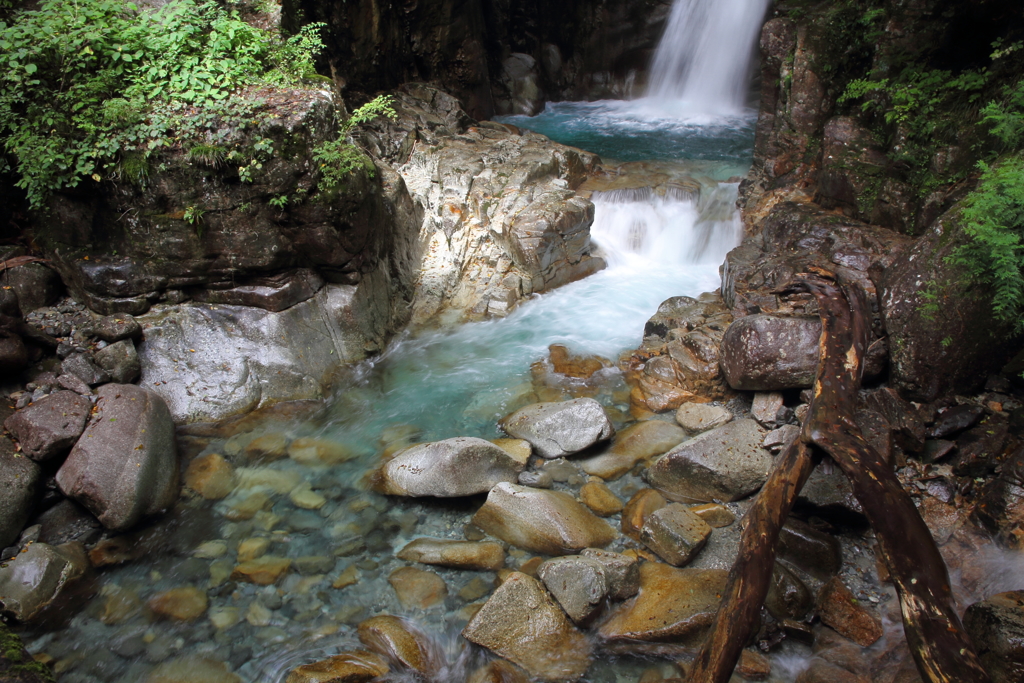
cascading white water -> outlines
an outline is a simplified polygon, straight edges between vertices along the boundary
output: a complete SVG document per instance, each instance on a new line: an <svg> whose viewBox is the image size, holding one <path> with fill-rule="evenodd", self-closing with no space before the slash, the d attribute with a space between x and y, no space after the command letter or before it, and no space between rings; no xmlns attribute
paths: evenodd
<svg viewBox="0 0 1024 683"><path fill-rule="evenodd" d="M681 100L686 112L731 115L743 111L748 88L752 51L770 0L676 0L665 33L656 51L651 68L647 95L651 98Z"/></svg>
<svg viewBox="0 0 1024 683"><path fill-rule="evenodd" d="M735 207L738 183L723 183L706 190L699 198L691 196L657 196L649 189L595 192L593 198L596 208L595 221L590 232L611 266L618 266L636 258L663 265L720 264L729 250L739 244L742 237L742 223Z"/></svg>

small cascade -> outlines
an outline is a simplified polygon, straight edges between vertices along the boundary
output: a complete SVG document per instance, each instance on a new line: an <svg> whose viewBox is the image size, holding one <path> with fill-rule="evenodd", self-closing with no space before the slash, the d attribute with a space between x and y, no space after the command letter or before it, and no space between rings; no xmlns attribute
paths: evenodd
<svg viewBox="0 0 1024 683"><path fill-rule="evenodd" d="M770 0L676 0L664 35L657 49L651 68L647 96L654 99L681 100L687 113L702 113L728 116L741 112L745 107L753 49Z"/></svg>
<svg viewBox="0 0 1024 683"><path fill-rule="evenodd" d="M591 230L592 238L600 247L610 266L624 265L634 260L641 259L662 265L720 264L729 250L739 244L742 236L742 223L735 207L738 187L737 183L722 183L705 187L699 196L684 191L666 192L664 196L656 194L649 188L628 189L594 193L592 199L596 207L595 220Z"/></svg>

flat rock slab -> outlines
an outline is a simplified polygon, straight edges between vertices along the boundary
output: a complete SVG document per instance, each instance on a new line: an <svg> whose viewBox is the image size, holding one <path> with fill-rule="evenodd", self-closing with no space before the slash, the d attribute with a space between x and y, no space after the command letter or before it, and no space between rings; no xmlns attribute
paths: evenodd
<svg viewBox="0 0 1024 683"><path fill-rule="evenodd" d="M492 542L475 542L428 538L419 538L406 545L396 556L402 560L453 568L486 571L496 571L505 565L505 551L500 544Z"/></svg>
<svg viewBox="0 0 1024 683"><path fill-rule="evenodd" d="M501 482L491 490L484 504L472 519L473 524L488 533L512 545L529 551L551 555L574 554L585 548L606 546L618 536L615 530L566 493L532 488Z"/></svg>
<svg viewBox="0 0 1024 683"><path fill-rule="evenodd" d="M717 612L728 574L725 570L678 569L661 563L647 562L640 567L640 591L637 597L619 607L599 629L599 634L604 640L618 642L670 642L685 645L698 645Z"/></svg>
<svg viewBox="0 0 1024 683"><path fill-rule="evenodd" d="M753 419L745 419L732 422L716 429L699 435L668 452L646 471L648 482L668 498L683 502L735 501L757 491L765 482L772 463L771 454L762 447L765 433Z"/></svg>
<svg viewBox="0 0 1024 683"><path fill-rule="evenodd" d="M646 520L640 532L641 541L665 561L675 566L682 566L690 562L705 545L712 532L712 528L700 517L684 505L673 503L654 511Z"/></svg>
<svg viewBox="0 0 1024 683"><path fill-rule="evenodd" d="M167 406L159 396L134 385L106 384L98 390L97 411L56 476L61 491L93 513L106 528L114 530L128 529L145 516L158 513L171 505L177 498L179 473L174 428Z"/></svg>
<svg viewBox="0 0 1024 683"><path fill-rule="evenodd" d="M379 492L390 495L413 496L456 497L472 495L489 491L498 482L516 482L523 465L503 449L486 440L470 437L458 437L450 439L413 446L401 452L380 467L374 476L374 486Z"/></svg>
<svg viewBox="0 0 1024 683"><path fill-rule="evenodd" d="M721 348L722 353L721 366L729 386L736 390L759 391L773 391L785 389L810 387L814 381L817 369L819 352L818 345L822 325L819 319L785 318L759 314L744 317L733 322L725 332Z"/></svg>
<svg viewBox="0 0 1024 683"><path fill-rule="evenodd" d="M691 434L698 434L722 426L733 419L733 414L725 408L708 404L694 403L686 403L679 407L675 414L676 422L685 430Z"/></svg>
<svg viewBox="0 0 1024 683"><path fill-rule="evenodd" d="M532 676L544 681L576 681L589 669L592 647L587 638L573 626L539 581L519 572L513 572L495 591L490 598L461 632L466 639L488 649L522 667Z"/></svg>
<svg viewBox="0 0 1024 683"><path fill-rule="evenodd" d="M502 419L498 425L510 436L528 441L543 458L553 459L576 453L613 436L615 431L604 410L595 399L582 398L561 402L532 404L518 410Z"/></svg>
<svg viewBox="0 0 1024 683"><path fill-rule="evenodd" d="M4 425L19 442L24 453L34 460L43 461L63 454L70 450L84 430L92 405L88 399L71 391L58 391L16 412L5 421Z"/></svg>
<svg viewBox="0 0 1024 683"><path fill-rule="evenodd" d="M580 465L586 473L607 480L617 479L631 470L636 464L650 459L667 451L686 439L686 434L681 427L661 420L648 420L631 425L617 434L609 447L604 453L581 461Z"/></svg>

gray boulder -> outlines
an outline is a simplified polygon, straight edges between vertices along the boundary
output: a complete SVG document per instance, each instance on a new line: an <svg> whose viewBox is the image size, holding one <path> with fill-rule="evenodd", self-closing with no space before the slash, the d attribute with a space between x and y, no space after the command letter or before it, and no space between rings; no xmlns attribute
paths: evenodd
<svg viewBox="0 0 1024 683"><path fill-rule="evenodd" d="M548 560L541 564L537 573L538 577L570 618L578 625L585 625L591 622L601 609L608 594L609 588L604 565L596 560L581 556L569 556Z"/></svg>
<svg viewBox="0 0 1024 683"><path fill-rule="evenodd" d="M600 441L606 440L614 436L615 430L600 404L594 399L582 398L561 402L532 404L518 410L502 419L499 425L508 435L529 441L538 454L545 458L554 459L578 452Z"/></svg>
<svg viewBox="0 0 1024 683"><path fill-rule="evenodd" d="M700 517L681 504L673 503L655 511L648 517L640 531L641 541L666 562L675 566L687 565L705 545L712 532L711 527Z"/></svg>
<svg viewBox="0 0 1024 683"><path fill-rule="evenodd" d="M133 316L128 314L120 314L97 318L87 329L88 333L110 343L141 336L142 330L141 326Z"/></svg>
<svg viewBox="0 0 1024 683"><path fill-rule="evenodd" d="M668 498L682 502L735 501L758 490L765 482L772 463L771 455L761 445L764 439L764 432L753 419L742 419L699 435L668 452L647 471L648 482Z"/></svg>
<svg viewBox="0 0 1024 683"><path fill-rule="evenodd" d="M134 382L139 377L141 370L141 364L132 339L122 339L96 352L94 358L96 363L111 376L112 381L123 384Z"/></svg>
<svg viewBox="0 0 1024 683"><path fill-rule="evenodd" d="M15 452L14 444L7 437L0 435L0 549L7 547L15 541L32 511L39 488L42 474L39 466L28 458Z"/></svg>
<svg viewBox="0 0 1024 683"><path fill-rule="evenodd" d="M96 413L56 477L60 489L95 515L107 529L121 530L131 527L144 516L157 513L172 504L177 497L179 475L173 423L166 405L160 397L135 385L109 384L99 388Z"/></svg>
<svg viewBox="0 0 1024 683"><path fill-rule="evenodd" d="M415 445L398 453L375 473L375 488L386 495L453 497L466 496L486 492L499 482L516 482L524 464L512 458L506 451L486 440L470 437L458 437L441 441Z"/></svg>
<svg viewBox="0 0 1024 683"><path fill-rule="evenodd" d="M784 389L810 387L814 381L818 363L818 344L821 331L820 319L786 318L764 315L750 315L737 320L730 325L723 338L721 364L727 382L733 389L755 391L772 391Z"/></svg>
<svg viewBox="0 0 1024 683"><path fill-rule="evenodd" d="M22 622L29 622L51 603L67 585L84 574L89 565L84 548L79 543L70 543L55 547L44 543L33 543L15 557L6 567L0 568L0 598L4 613Z"/></svg>
<svg viewBox="0 0 1024 683"><path fill-rule="evenodd" d="M82 353L74 353L66 358L62 363L62 374L71 374L79 378L87 385L92 386L110 381L110 376L106 371L96 365L91 359L88 354Z"/></svg>
<svg viewBox="0 0 1024 683"><path fill-rule="evenodd" d="M729 410L723 407L700 403L685 403L676 411L675 418L677 423L685 430L691 434L701 433L721 426L731 421L733 416Z"/></svg>
<svg viewBox="0 0 1024 683"><path fill-rule="evenodd" d="M623 600L633 596L638 592L640 584L639 563L636 558L622 554L594 548L583 549L580 556L597 561L603 565L609 590L608 597L613 600Z"/></svg>
<svg viewBox="0 0 1024 683"><path fill-rule="evenodd" d="M58 391L17 412L5 421L4 425L19 442L24 453L34 460L43 461L67 452L75 443L84 430L92 405L89 400L71 391Z"/></svg>

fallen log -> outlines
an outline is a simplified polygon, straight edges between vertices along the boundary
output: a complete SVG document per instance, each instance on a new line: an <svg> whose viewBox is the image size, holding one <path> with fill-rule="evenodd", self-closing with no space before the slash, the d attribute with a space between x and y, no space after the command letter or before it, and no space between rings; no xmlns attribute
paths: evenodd
<svg viewBox="0 0 1024 683"><path fill-rule="evenodd" d="M776 552L778 533L816 461L808 450L819 449L832 457L850 481L854 492L878 538L881 554L899 594L906 636L922 679L930 683L985 683L990 680L958 618L945 564L924 522L888 464L864 439L853 418L863 373L863 359L869 336L867 298L858 286L840 286L830 272L816 271L785 288L789 292L809 292L816 297L823 326L820 359L812 400L798 439L786 449L748 514L738 556L710 632L694 662L688 679L689 683L724 683L730 679L741 651L750 639L767 592Z"/></svg>

